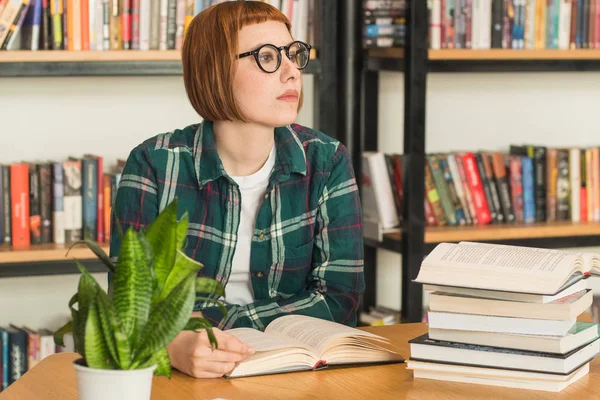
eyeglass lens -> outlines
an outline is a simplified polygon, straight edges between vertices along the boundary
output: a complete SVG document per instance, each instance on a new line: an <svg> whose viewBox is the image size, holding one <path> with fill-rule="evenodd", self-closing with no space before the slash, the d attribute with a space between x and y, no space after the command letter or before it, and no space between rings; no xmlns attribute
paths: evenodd
<svg viewBox="0 0 600 400"><path fill-rule="evenodd" d="M280 55L279 50L271 46L264 46L259 52L258 59L263 69L268 72L273 72L278 69L280 62L279 57ZM289 58L297 67L299 69L305 68L309 60L309 53L308 49L304 44L298 43L294 43L289 49Z"/></svg>

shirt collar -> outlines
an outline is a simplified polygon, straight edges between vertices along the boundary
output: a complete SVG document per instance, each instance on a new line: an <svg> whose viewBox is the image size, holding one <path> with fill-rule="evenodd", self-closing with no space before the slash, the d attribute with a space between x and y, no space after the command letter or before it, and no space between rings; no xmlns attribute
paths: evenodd
<svg viewBox="0 0 600 400"><path fill-rule="evenodd" d="M230 179L225 170L218 154L214 137L212 121L204 120L198 127L194 139L194 160L196 176L201 187L212 181L216 180L221 177L225 177ZM288 179L291 173L297 173L306 176L307 171L306 164L306 154L302 143L291 125L275 128L276 159L274 169L274 173L279 181L284 181Z"/></svg>

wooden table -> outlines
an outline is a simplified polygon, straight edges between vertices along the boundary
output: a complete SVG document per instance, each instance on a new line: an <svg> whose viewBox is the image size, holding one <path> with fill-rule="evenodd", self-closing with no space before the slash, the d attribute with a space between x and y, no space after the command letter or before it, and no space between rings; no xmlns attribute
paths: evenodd
<svg viewBox="0 0 600 400"><path fill-rule="evenodd" d="M167 399L211 399L215 398L251 400L258 399L377 399L484 399L527 400L548 399L600 399L600 362L597 358L592 363L590 374L561 392L553 393L427 380L414 380L410 370L406 370L404 364L324 370L316 372L301 372L279 375L232 379L194 379L174 371L172 381L164 377L154 377L152 393L152 400ZM72 353L60 353L43 360L0 395L0 400L77 400L77 393L75 373L71 363L79 355ZM383 327L368 327L363 329L392 339L403 356L409 358L408 340L427 332L426 324L403 324Z"/></svg>

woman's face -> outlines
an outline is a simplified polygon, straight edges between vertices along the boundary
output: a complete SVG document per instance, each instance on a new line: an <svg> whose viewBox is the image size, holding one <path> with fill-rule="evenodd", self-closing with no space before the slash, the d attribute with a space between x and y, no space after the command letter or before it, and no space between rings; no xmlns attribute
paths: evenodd
<svg viewBox="0 0 600 400"><path fill-rule="evenodd" d="M284 50L281 50L281 65L275 73L265 73L257 64L253 55L237 59L233 83L234 97L243 114L250 122L271 127L284 126L292 123L297 119L299 98L302 87L302 75L294 63L287 58ZM290 44L293 40L285 25L279 22L270 21L243 27L239 33L239 45L238 54L254 50L265 44L272 44L278 47ZM264 63L271 62L276 65L277 60L269 60L263 57Z"/></svg>

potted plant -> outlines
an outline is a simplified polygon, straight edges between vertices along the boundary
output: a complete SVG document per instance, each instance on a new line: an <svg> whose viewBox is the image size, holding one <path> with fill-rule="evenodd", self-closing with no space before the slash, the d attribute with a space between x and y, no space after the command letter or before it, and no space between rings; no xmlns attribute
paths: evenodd
<svg viewBox="0 0 600 400"><path fill-rule="evenodd" d="M54 339L56 344L64 346L64 334L72 332L75 351L82 356L74 362L80 400L112 399L150 400L152 376L171 376L170 360L166 347L182 330L206 330L213 349L218 346L211 324L203 318L190 318L196 300L207 300L216 304L226 313L223 304L216 300L195 296L198 292L217 298L225 294L221 284L210 278L196 276L202 265L186 256L183 251L188 225L187 212L177 222L177 199L170 203L147 229L138 231L130 227L125 233L119 232L123 242L118 259L115 265L97 243L86 240L76 242L86 244L110 271L112 276L107 294L78 260L74 260L81 273L77 291L69 302L72 319L55 333Z"/></svg>

